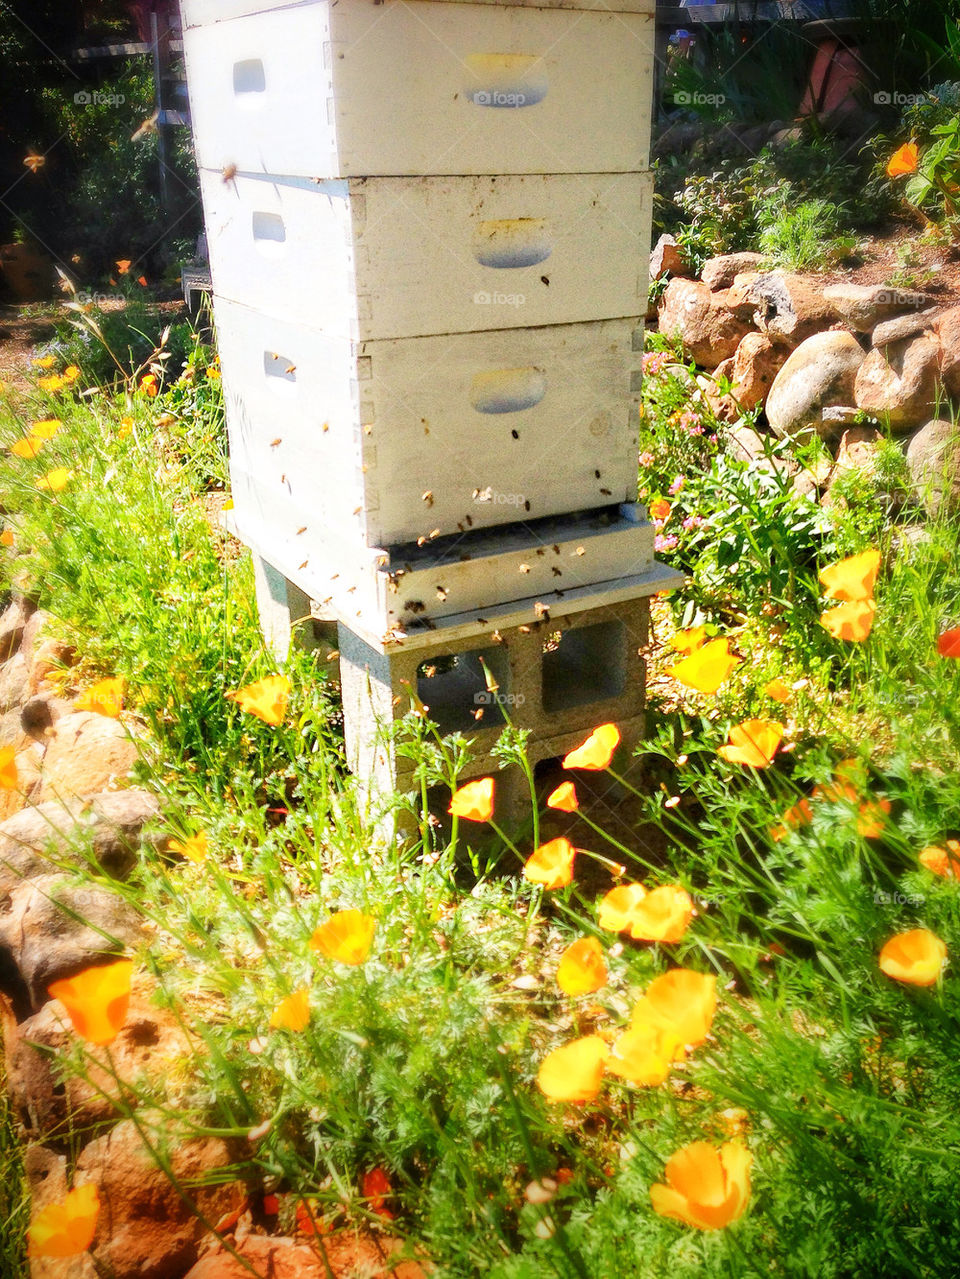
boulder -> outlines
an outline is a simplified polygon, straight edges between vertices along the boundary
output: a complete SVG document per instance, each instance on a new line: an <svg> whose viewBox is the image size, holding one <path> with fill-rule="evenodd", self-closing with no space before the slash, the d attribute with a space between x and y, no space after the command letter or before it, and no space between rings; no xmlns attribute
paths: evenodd
<svg viewBox="0 0 960 1279"><path fill-rule="evenodd" d="M21 706L29 696L29 668L26 660L21 652L17 652L0 666L0 714L5 713Z"/></svg>
<svg viewBox="0 0 960 1279"><path fill-rule="evenodd" d="M791 353L776 376L766 402L766 414L772 428L778 435L805 439L816 433L829 438L836 430L823 422L822 411L825 406L848 404L853 396L857 373L865 358L863 350L852 334L845 331L827 331L808 338Z"/></svg>
<svg viewBox="0 0 960 1279"><path fill-rule="evenodd" d="M739 252L713 257L706 262L701 273L701 280L711 291L729 288L741 273L755 271L763 261L763 255L752 252Z"/></svg>
<svg viewBox="0 0 960 1279"><path fill-rule="evenodd" d="M960 305L941 313L936 325L941 347L941 380L949 395L960 397Z"/></svg>
<svg viewBox="0 0 960 1279"><path fill-rule="evenodd" d="M778 372L786 361L789 351L762 333L749 333L741 341L733 358L733 369L731 377L734 395L743 408L753 408L764 404Z"/></svg>
<svg viewBox="0 0 960 1279"><path fill-rule="evenodd" d="M834 318L833 308L824 300L822 284L816 278L774 270L757 276L750 288L750 297L755 307L754 323L764 333L793 347L798 346L808 338L827 329Z"/></svg>
<svg viewBox="0 0 960 1279"><path fill-rule="evenodd" d="M0 662L6 662L18 649L22 640L25 626L35 609L29 601L21 596L16 596L0 616Z"/></svg>
<svg viewBox="0 0 960 1279"><path fill-rule="evenodd" d="M935 330L937 326L937 318L941 313L939 308L932 307L912 314L905 314L878 324L873 331L872 340L874 347L879 349L917 334L921 332Z"/></svg>
<svg viewBox="0 0 960 1279"><path fill-rule="evenodd" d="M911 480L916 494L931 517L937 516L943 507L952 513L960 509L960 428L945 419L932 419L911 437L907 446L906 455Z"/></svg>
<svg viewBox="0 0 960 1279"><path fill-rule="evenodd" d="M39 644L44 642L41 638L41 632L51 620L50 614L41 609L37 609L30 616L24 628L21 643L21 647L29 662L31 660Z"/></svg>
<svg viewBox="0 0 960 1279"><path fill-rule="evenodd" d="M118 720L90 712L74 712L58 720L50 737L44 762L44 775L41 796L44 800L88 795L105 790L116 779L126 778L137 758L137 747L124 726Z"/></svg>
<svg viewBox="0 0 960 1279"><path fill-rule="evenodd" d="M876 474L876 453L884 437L880 431L873 427L861 425L849 427L843 434L827 483L827 492L823 502L825 506L833 505L832 489L838 479L852 471L860 472L872 480Z"/></svg>
<svg viewBox="0 0 960 1279"><path fill-rule="evenodd" d="M425 1279L427 1271L414 1260L394 1262L391 1257L402 1247L398 1240L354 1228L323 1236L325 1263L318 1251L301 1242L289 1238L249 1235L236 1245L237 1251L254 1269L256 1274L276 1279L329 1279L330 1274L344 1278L363 1275L365 1279ZM183 1279L248 1279L250 1272L219 1244L192 1268Z"/></svg>
<svg viewBox="0 0 960 1279"><path fill-rule="evenodd" d="M849 405L829 405L824 407L822 414L823 422L839 429L858 424L858 418L862 418L863 412L855 406Z"/></svg>
<svg viewBox="0 0 960 1279"><path fill-rule="evenodd" d="M685 350L698 364L713 369L723 360L733 355L739 343L750 327L746 321L739 318L729 306L726 291L712 292L700 281L676 278L668 283L659 307L659 329L668 338L680 338Z"/></svg>
<svg viewBox="0 0 960 1279"><path fill-rule="evenodd" d="M858 407L887 420L894 431L904 432L928 420L935 408L939 383L939 343L933 336L921 335L871 351L857 372L854 397Z"/></svg>
<svg viewBox="0 0 960 1279"><path fill-rule="evenodd" d="M21 707L20 717L23 731L36 741L46 745L48 739L52 734L54 724L66 714L71 713L71 703L50 693L35 693Z"/></svg>
<svg viewBox="0 0 960 1279"><path fill-rule="evenodd" d="M100 1271L116 1279L180 1279L198 1259L198 1246L208 1229L187 1205L146 1147L136 1124L127 1119L85 1146L77 1161L76 1184L94 1183L98 1186L101 1206L92 1250ZM158 1116L157 1130L145 1115L141 1120L154 1150L161 1142L174 1175L207 1221L213 1224L244 1207L246 1188L237 1180L214 1182L240 1154L217 1138L201 1138L170 1145L170 1121Z"/></svg>
<svg viewBox="0 0 960 1279"><path fill-rule="evenodd" d="M107 1050L94 1045L85 1045L84 1069L88 1078L59 1069L57 1061L78 1042L64 1006L54 999L17 1026L5 1028L6 1082L10 1098L23 1130L29 1138L58 1144L69 1142L82 1132L87 1140L97 1128L115 1123L119 1117L114 1101L117 1095L116 1076L129 1085L155 1085L174 1064L191 1054L191 1045L173 1015L149 1002L154 984L143 975L135 976L129 1010L124 1026Z"/></svg>
<svg viewBox="0 0 960 1279"><path fill-rule="evenodd" d="M26 1017L47 1002L49 984L93 966L139 941L142 928L134 912L119 896L97 887L74 884L57 875L45 875L23 881L0 897L0 988L9 997L19 1018Z"/></svg>
<svg viewBox="0 0 960 1279"><path fill-rule="evenodd" d="M76 652L71 646L60 640L53 638L45 638L40 641L33 651L30 667L30 686L32 692L37 692L45 680L55 672L72 665L76 657Z"/></svg>
<svg viewBox="0 0 960 1279"><path fill-rule="evenodd" d="M885 285L857 285L850 282L828 286L823 289L823 297L842 321L856 332L871 333L878 324L907 312L917 312L930 305L930 298L914 291L901 290Z"/></svg>
<svg viewBox="0 0 960 1279"><path fill-rule="evenodd" d="M674 276L689 276L691 272L682 251L673 236L668 234L662 234L650 254L649 263L649 273L651 281L659 279L668 272Z"/></svg>

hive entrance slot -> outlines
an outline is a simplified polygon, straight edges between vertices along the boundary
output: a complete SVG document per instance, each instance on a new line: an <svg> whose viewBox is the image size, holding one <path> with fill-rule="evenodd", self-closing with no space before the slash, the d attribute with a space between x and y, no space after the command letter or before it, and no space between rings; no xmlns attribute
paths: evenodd
<svg viewBox="0 0 960 1279"><path fill-rule="evenodd" d="M448 656L436 656L421 663L417 671L417 694L428 708L429 718L438 724L442 733L461 732L501 725L505 722L501 707L509 703L507 655L501 647L475 650ZM481 660L501 687L495 693L488 690ZM483 711L481 718L477 718L477 711Z"/></svg>
<svg viewBox="0 0 960 1279"><path fill-rule="evenodd" d="M235 94L242 100L253 94L260 94L266 92L265 69L261 59L249 59L235 63L233 71L233 84Z"/></svg>
<svg viewBox="0 0 960 1279"><path fill-rule="evenodd" d="M562 633L556 646L544 652L542 666L542 695L544 710L551 714L589 703L621 696L625 687L628 634L623 622L611 621L573 628Z"/></svg>

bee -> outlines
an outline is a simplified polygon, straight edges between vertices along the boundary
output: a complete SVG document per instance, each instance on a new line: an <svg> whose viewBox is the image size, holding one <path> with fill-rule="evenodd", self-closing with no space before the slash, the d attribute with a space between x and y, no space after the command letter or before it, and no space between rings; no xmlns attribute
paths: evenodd
<svg viewBox="0 0 960 1279"><path fill-rule="evenodd" d="M421 494L421 500L426 503L428 507L432 507L434 500L434 496L432 491L428 490Z"/></svg>
<svg viewBox="0 0 960 1279"><path fill-rule="evenodd" d="M308 560L305 560L298 566L299 570L305 569L306 568L308 564Z"/></svg>
<svg viewBox="0 0 960 1279"><path fill-rule="evenodd" d="M436 591L437 597L442 603L446 600L449 592L442 586L437 586Z"/></svg>
<svg viewBox="0 0 960 1279"><path fill-rule="evenodd" d="M530 571L530 566L522 562L519 566L519 572L522 574L529 574L531 570Z"/></svg>
<svg viewBox="0 0 960 1279"><path fill-rule="evenodd" d="M282 442L282 437L277 437L271 441L270 446L272 448L279 446Z"/></svg>
<svg viewBox="0 0 960 1279"><path fill-rule="evenodd" d="M227 164L222 171L222 179L225 185L236 178L237 170L237 164Z"/></svg>
<svg viewBox="0 0 960 1279"><path fill-rule="evenodd" d="M562 577L562 570L553 565L552 570L553 575L557 577Z"/></svg>
<svg viewBox="0 0 960 1279"><path fill-rule="evenodd" d="M538 619L544 619L549 620L549 607L541 602L537 600L534 605L534 610Z"/></svg>
<svg viewBox="0 0 960 1279"><path fill-rule="evenodd" d="M296 365L290 365L286 370L286 375L290 375L296 372Z"/></svg>
<svg viewBox="0 0 960 1279"><path fill-rule="evenodd" d="M301 535L307 531L307 526L303 526L298 529L296 534L297 536Z"/></svg>

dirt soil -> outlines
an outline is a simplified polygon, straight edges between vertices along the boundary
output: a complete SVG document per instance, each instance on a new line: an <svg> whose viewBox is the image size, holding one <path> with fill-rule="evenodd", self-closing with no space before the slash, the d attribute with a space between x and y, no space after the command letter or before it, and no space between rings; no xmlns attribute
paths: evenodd
<svg viewBox="0 0 960 1279"><path fill-rule="evenodd" d="M861 264L838 267L822 273L824 284L851 283L861 285L885 284L895 277L897 285L930 294L935 301L952 302L960 295L960 246L945 242L937 244L920 242L920 228L902 227L884 237L870 239L863 244L856 260Z"/></svg>

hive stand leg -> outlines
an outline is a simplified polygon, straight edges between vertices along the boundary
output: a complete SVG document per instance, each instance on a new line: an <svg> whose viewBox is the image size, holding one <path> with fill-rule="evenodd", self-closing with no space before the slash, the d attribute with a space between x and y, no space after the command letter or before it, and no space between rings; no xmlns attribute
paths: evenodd
<svg viewBox="0 0 960 1279"><path fill-rule="evenodd" d="M255 591L261 629L266 644L280 663L285 660L293 643L308 649L316 648L317 640L312 618L310 598L298 587L260 556L254 553Z"/></svg>

